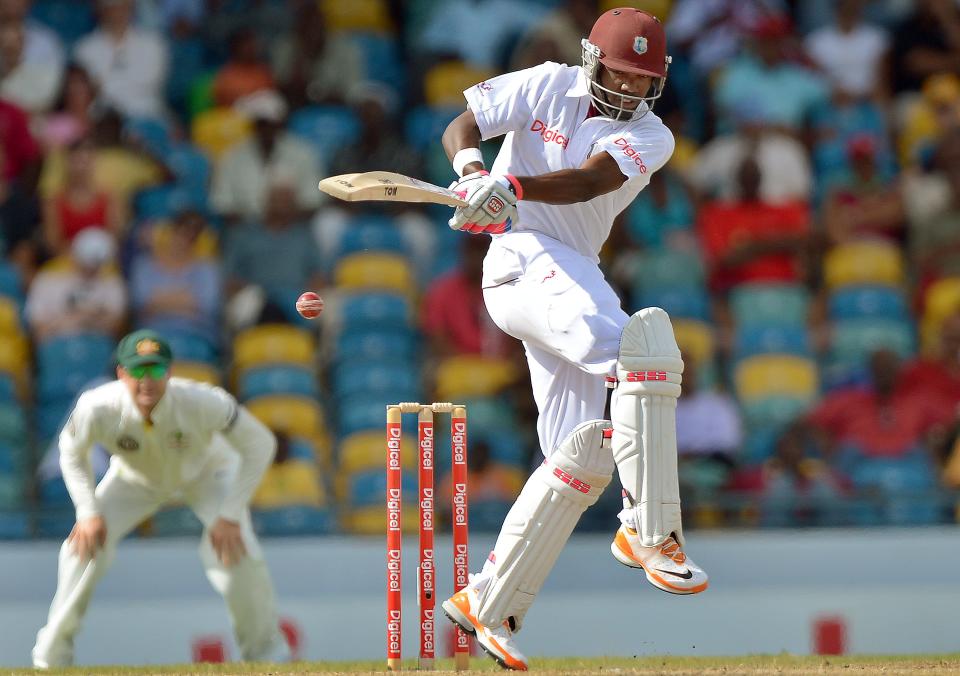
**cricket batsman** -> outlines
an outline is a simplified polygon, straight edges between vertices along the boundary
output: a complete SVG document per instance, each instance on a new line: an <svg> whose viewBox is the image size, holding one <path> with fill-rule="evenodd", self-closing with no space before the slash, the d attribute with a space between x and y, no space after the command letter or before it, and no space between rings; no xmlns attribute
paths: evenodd
<svg viewBox="0 0 960 676"><path fill-rule="evenodd" d="M76 509L76 523L60 550L57 587L45 626L39 630L31 657L36 668L68 667L73 661L74 640L96 585L111 564L118 542L143 520L174 499L185 501L204 525L199 552L210 584L224 597L240 651L244 660L276 660L288 657L276 614L272 583L250 520L248 504L275 452L277 443L272 433L221 388L169 376L172 354L168 343L154 331L140 330L123 337L117 348L117 379L81 394L58 440L63 478ZM111 455L110 468L96 487L88 460L92 445L101 444Z"/></svg>
<svg viewBox="0 0 960 676"><path fill-rule="evenodd" d="M487 311L502 330L524 343L538 415L538 437L546 460L530 477L507 516L489 559L467 587L443 603L443 610L505 668L524 670L528 667L513 637L583 512L596 502L617 469L625 504L611 550L618 562L644 571L650 584L674 594L694 594L708 588L707 574L685 554L678 485L675 412L683 364L667 312L654 306L628 316L598 266L598 254L618 213L622 212L668 160L674 149L673 135L651 109L665 86L669 63L663 26L653 15L631 8L618 8L601 15L582 44L582 67L549 63L486 80L464 91L468 108L446 127L442 143L460 179L451 188L464 194L467 205L457 209L449 224L454 229L493 235L484 263L482 285ZM488 174L479 149L480 141L505 135L500 151ZM610 421L603 420L608 382L613 386Z"/></svg>

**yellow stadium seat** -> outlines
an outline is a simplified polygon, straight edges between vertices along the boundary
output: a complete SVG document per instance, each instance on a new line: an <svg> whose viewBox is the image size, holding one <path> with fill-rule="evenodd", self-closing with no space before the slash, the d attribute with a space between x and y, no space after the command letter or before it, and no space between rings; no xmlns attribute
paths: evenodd
<svg viewBox="0 0 960 676"><path fill-rule="evenodd" d="M13 375L19 387L25 387L31 367L29 341L24 334L0 334L0 372L7 373Z"/></svg>
<svg viewBox="0 0 960 676"><path fill-rule="evenodd" d="M226 107L218 107L199 113L193 120L191 124L191 139L200 149L212 159L216 160L231 147L250 136L252 128L248 118L232 108Z"/></svg>
<svg viewBox="0 0 960 676"><path fill-rule="evenodd" d="M327 31L366 31L380 33L389 33L393 31L393 24L388 6L384 0L352 0L348 3L341 0L320 0L320 7L326 22Z"/></svg>
<svg viewBox="0 0 960 676"><path fill-rule="evenodd" d="M924 320L939 323L951 315L960 311L960 277L947 277L938 280L929 286L924 297Z"/></svg>
<svg viewBox="0 0 960 676"><path fill-rule="evenodd" d="M334 281L336 286L343 290L351 291L360 290L380 290L393 291L411 296L415 294L416 288L413 271L407 259L398 254L388 253L373 253L363 252L345 256L337 262L334 272Z"/></svg>
<svg viewBox="0 0 960 676"><path fill-rule="evenodd" d="M265 364L290 364L310 367L314 364L315 344L313 333L305 329L285 324L265 324L247 329L239 333L234 340L233 347L234 368L238 372L254 366Z"/></svg>
<svg viewBox="0 0 960 676"><path fill-rule="evenodd" d="M518 370L513 362L503 359L473 355L460 355L442 360L437 369L435 391L436 399L440 401L452 401L466 398L492 396L520 377Z"/></svg>
<svg viewBox="0 0 960 676"><path fill-rule="evenodd" d="M221 385L221 379L219 369L209 364L200 362L176 361L172 364L171 371L172 376L185 378L213 385Z"/></svg>
<svg viewBox="0 0 960 676"><path fill-rule="evenodd" d="M386 456L386 442L385 431L365 431L351 434L342 441L339 452L338 476L371 469L385 468ZM405 435L401 447L401 463L403 467L416 470L417 462L416 441L415 436Z"/></svg>
<svg viewBox="0 0 960 676"><path fill-rule="evenodd" d="M786 396L798 399L811 399L817 395L819 385L817 367L813 360L793 355L775 354L764 354L747 358L739 362L735 368L734 379L738 399L744 403L772 396Z"/></svg>
<svg viewBox="0 0 960 676"><path fill-rule="evenodd" d="M343 515L342 524L347 533L362 535L381 535L386 532L386 509L384 505L347 510ZM418 532L419 518L416 506L410 506L404 505L401 510L401 531L408 534Z"/></svg>
<svg viewBox="0 0 960 676"><path fill-rule="evenodd" d="M690 355L697 364L708 365L713 362L714 357L715 343L711 326L707 323L699 320L687 319L673 319L672 324L677 342L682 352Z"/></svg>
<svg viewBox="0 0 960 676"><path fill-rule="evenodd" d="M875 284L895 286L903 285L904 278L904 258L895 244L878 240L866 240L837 245L826 254L824 265L824 276L827 287L831 290L847 285L862 284Z"/></svg>
<svg viewBox="0 0 960 676"><path fill-rule="evenodd" d="M19 335L22 331L20 320L20 313L18 305L14 299L4 296L0 296L0 335Z"/></svg>
<svg viewBox="0 0 960 676"><path fill-rule="evenodd" d="M315 466L309 462L293 459L268 468L261 483L254 495L252 503L256 508L267 509L297 505L324 506L327 501Z"/></svg>
<svg viewBox="0 0 960 676"><path fill-rule="evenodd" d="M245 405L252 414L271 429L281 431L288 435L316 440L324 434L324 425L322 409L316 401L303 397L280 395L270 395L248 401Z"/></svg>
<svg viewBox="0 0 960 676"><path fill-rule="evenodd" d="M491 70L474 68L461 61L446 61L438 64L429 69L424 77L424 91L427 104L431 106L463 106L463 91L495 75Z"/></svg>

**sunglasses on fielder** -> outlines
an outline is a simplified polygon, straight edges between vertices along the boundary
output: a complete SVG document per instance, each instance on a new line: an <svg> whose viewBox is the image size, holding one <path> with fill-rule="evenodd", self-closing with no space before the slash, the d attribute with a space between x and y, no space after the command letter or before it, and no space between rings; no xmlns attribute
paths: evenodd
<svg viewBox="0 0 960 676"><path fill-rule="evenodd" d="M125 369L128 374L135 379L139 380L145 377L156 380L164 378L167 374L169 370L169 365L156 363L158 364L148 364L135 366Z"/></svg>

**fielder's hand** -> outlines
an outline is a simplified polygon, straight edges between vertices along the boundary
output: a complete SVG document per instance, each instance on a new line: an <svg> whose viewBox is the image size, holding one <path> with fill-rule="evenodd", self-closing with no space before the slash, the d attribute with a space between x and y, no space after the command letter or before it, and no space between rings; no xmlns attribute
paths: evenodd
<svg viewBox="0 0 960 676"><path fill-rule="evenodd" d="M210 530L211 543L220 562L226 567L230 567L239 562L246 554L246 549L242 539L239 523L227 520L221 517L213 525Z"/></svg>
<svg viewBox="0 0 960 676"><path fill-rule="evenodd" d="M98 514L77 522L67 538L72 550L82 561L92 559L100 548L104 546L107 530L104 518Z"/></svg>
<svg viewBox="0 0 960 676"><path fill-rule="evenodd" d="M452 185L450 189L462 193L467 205L458 208L449 222L451 229L464 230L473 233L484 233L497 234L508 231L513 223L517 221L516 203L521 197L519 184L511 175L491 176L482 171L467 175Z"/></svg>

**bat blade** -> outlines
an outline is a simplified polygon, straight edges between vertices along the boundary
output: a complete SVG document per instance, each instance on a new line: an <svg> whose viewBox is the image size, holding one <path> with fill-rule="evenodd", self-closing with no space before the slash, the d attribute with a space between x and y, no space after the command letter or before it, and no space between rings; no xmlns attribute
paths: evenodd
<svg viewBox="0 0 960 676"><path fill-rule="evenodd" d="M329 195L345 201L379 201L422 202L440 204L451 206L463 206L467 203L456 193L448 189L417 179L393 172L377 171L346 174L325 178L319 182L318 188Z"/></svg>

